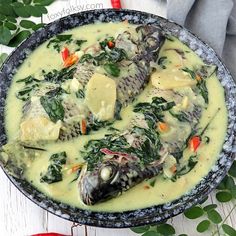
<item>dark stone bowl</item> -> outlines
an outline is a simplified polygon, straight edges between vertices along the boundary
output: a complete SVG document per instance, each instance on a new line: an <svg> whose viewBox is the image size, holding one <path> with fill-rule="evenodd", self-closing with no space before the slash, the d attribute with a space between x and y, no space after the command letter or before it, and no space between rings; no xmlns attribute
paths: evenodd
<svg viewBox="0 0 236 236"><path fill-rule="evenodd" d="M8 58L3 65L0 72L0 119L1 123L0 128L0 146L6 144L7 140L4 123L4 113L5 101L8 89L11 83L12 78L20 64L22 64L28 54L41 44L53 36L72 28L96 22L122 21L127 20L131 23L136 24L156 24L161 26L165 32L178 38L187 45L208 64L214 64L218 66L218 76L225 91L226 103L228 111L228 126L224 144L218 160L207 175L189 192L178 199L166 204L149 207L148 208L118 213L92 212L87 210L83 210L52 200L37 190L27 182L23 180L16 179L12 176L8 176L11 181L25 196L44 209L56 215L65 219L83 224L94 226L117 228L130 227L154 223L161 222L181 213L195 204L203 200L220 182L226 174L230 167L234 159L235 148L236 108L236 85L230 73L211 47L204 43L197 37L184 28L163 18L150 14L136 11L126 10L117 10L109 9L107 10L98 10L83 12L65 17L47 25L43 28L34 33L17 48Z"/></svg>

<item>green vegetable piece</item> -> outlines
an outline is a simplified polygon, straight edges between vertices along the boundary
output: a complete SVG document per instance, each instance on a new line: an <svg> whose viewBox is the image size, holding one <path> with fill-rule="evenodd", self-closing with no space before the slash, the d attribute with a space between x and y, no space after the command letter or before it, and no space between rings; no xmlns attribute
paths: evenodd
<svg viewBox="0 0 236 236"><path fill-rule="evenodd" d="M43 175L42 176L40 180L41 182L45 182L49 184L50 184L61 181L63 176L61 171L62 169L62 165L66 164L66 159L67 157L66 152L60 152L62 153L53 154L50 158L50 164L48 167L47 172Z"/></svg>
<svg viewBox="0 0 236 236"><path fill-rule="evenodd" d="M51 121L55 123L59 120L63 120L64 118L64 108L61 103L60 99L56 97L52 97L50 98L46 96L42 96L40 99L41 104L48 115Z"/></svg>
<svg viewBox="0 0 236 236"><path fill-rule="evenodd" d="M202 96L206 104L210 103L209 102L208 95L208 90L206 85L206 81L205 80L201 80L201 82L198 82L197 86L200 91L200 93Z"/></svg>
<svg viewBox="0 0 236 236"><path fill-rule="evenodd" d="M222 218L218 212L214 209L211 210L207 212L208 218L210 221L216 224L219 224L222 220Z"/></svg>
<svg viewBox="0 0 236 236"><path fill-rule="evenodd" d="M25 5L24 10L31 16L37 17L41 17L44 11L45 12L47 13L47 10L46 12L44 8L42 11L41 6L35 6L29 5Z"/></svg>
<svg viewBox="0 0 236 236"><path fill-rule="evenodd" d="M7 1L3 3L0 3L0 14L7 16L15 17L17 16L14 11L13 6L11 4L10 5L8 1Z"/></svg>
<svg viewBox="0 0 236 236"><path fill-rule="evenodd" d="M0 54L0 67L2 65L6 58L7 58L8 54L4 53Z"/></svg>
<svg viewBox="0 0 236 236"><path fill-rule="evenodd" d="M217 208L217 205L215 204L210 204L206 206L202 209L205 211L206 211L206 212L211 210Z"/></svg>
<svg viewBox="0 0 236 236"><path fill-rule="evenodd" d="M173 112L173 111L170 110L169 113L174 117L181 122L190 122L191 121L187 114L183 112L178 113L178 114Z"/></svg>
<svg viewBox="0 0 236 236"><path fill-rule="evenodd" d="M26 29L32 29L37 25L33 22L28 20L21 20L20 25L22 27Z"/></svg>
<svg viewBox="0 0 236 236"><path fill-rule="evenodd" d="M13 23L7 21L7 22L4 23L4 27L5 26L10 30L16 30L17 28L17 26Z"/></svg>
<svg viewBox="0 0 236 236"><path fill-rule="evenodd" d="M208 220L204 220L200 222L197 226L197 231L200 233L202 233L208 230L210 226L211 222Z"/></svg>
<svg viewBox="0 0 236 236"><path fill-rule="evenodd" d="M25 4L23 4L20 2L15 2L14 4L13 2L13 6L14 12L15 12L17 16L25 18L27 18L31 16L30 12L27 11L24 5Z"/></svg>
<svg viewBox="0 0 236 236"><path fill-rule="evenodd" d="M228 174L236 178L236 160L235 160L232 165L228 173L230 173Z"/></svg>
<svg viewBox="0 0 236 236"><path fill-rule="evenodd" d="M161 57L158 59L158 64L162 69L166 69L167 57L165 56Z"/></svg>
<svg viewBox="0 0 236 236"><path fill-rule="evenodd" d="M12 47L16 47L17 46L31 34L30 31L24 30L22 31L21 31L14 36L10 41L8 45L8 46Z"/></svg>
<svg viewBox="0 0 236 236"><path fill-rule="evenodd" d="M27 5L31 4L32 0L23 0L23 3Z"/></svg>
<svg viewBox="0 0 236 236"><path fill-rule="evenodd" d="M41 28L46 24L42 23L38 23L40 24L36 24L35 27L34 25L32 29L35 31Z"/></svg>
<svg viewBox="0 0 236 236"><path fill-rule="evenodd" d="M149 231L145 232L142 236L161 236L158 232L154 231Z"/></svg>
<svg viewBox="0 0 236 236"><path fill-rule="evenodd" d="M232 236L236 236L236 230L230 226L226 224L223 224L222 227L223 230L227 235Z"/></svg>
<svg viewBox="0 0 236 236"><path fill-rule="evenodd" d="M17 23L17 21L14 17L8 16L6 16L6 18L9 22L16 23Z"/></svg>
<svg viewBox="0 0 236 236"><path fill-rule="evenodd" d="M184 72L189 73L190 77L193 79L197 78L196 77L196 75L194 71L186 67L182 69Z"/></svg>
<svg viewBox="0 0 236 236"><path fill-rule="evenodd" d="M93 57L93 56L89 54L85 54L80 58L79 62L82 63L89 61L94 58Z"/></svg>
<svg viewBox="0 0 236 236"><path fill-rule="evenodd" d="M106 63L104 66L105 71L110 75L115 76L113 77L118 77L120 74L120 70L117 64L111 63Z"/></svg>
<svg viewBox="0 0 236 236"><path fill-rule="evenodd" d="M159 233L164 236L174 235L175 233L175 229L170 224L164 223L166 224L157 225L157 229L156 229L158 233Z"/></svg>
<svg viewBox="0 0 236 236"><path fill-rule="evenodd" d="M8 45L8 44L10 41L12 36L10 31L7 27L3 26L0 26L0 44L7 45Z"/></svg>
<svg viewBox="0 0 236 236"><path fill-rule="evenodd" d="M230 189L234 188L235 185L234 180L231 176L228 176L227 180L226 181L226 187L228 190L232 190Z"/></svg>
<svg viewBox="0 0 236 236"><path fill-rule="evenodd" d="M104 49L106 48L107 44L109 41L114 42L114 37L109 37L107 38L101 42L100 43L101 48Z"/></svg>
<svg viewBox="0 0 236 236"><path fill-rule="evenodd" d="M144 233L150 229L150 226L146 225L147 226L134 227L130 228L131 230L132 231L139 234Z"/></svg>
<svg viewBox="0 0 236 236"><path fill-rule="evenodd" d="M34 0L35 5L45 6L49 6L50 5L54 2L56 1L54 0Z"/></svg>
<svg viewBox="0 0 236 236"><path fill-rule="evenodd" d="M202 208L198 206L195 206L185 211L184 214L187 218L191 219L195 219L201 217L204 213L203 209Z"/></svg>
<svg viewBox="0 0 236 236"><path fill-rule="evenodd" d="M216 199L220 202L229 202L232 198L232 196L230 192L222 191L218 192L216 194Z"/></svg>
<svg viewBox="0 0 236 236"><path fill-rule="evenodd" d="M236 185L232 188L231 188L230 192L231 192L232 197L236 199Z"/></svg>

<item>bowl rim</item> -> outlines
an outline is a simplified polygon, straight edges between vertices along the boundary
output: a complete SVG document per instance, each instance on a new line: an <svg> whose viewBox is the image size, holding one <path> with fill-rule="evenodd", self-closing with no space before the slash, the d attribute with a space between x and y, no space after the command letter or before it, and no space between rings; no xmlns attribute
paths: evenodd
<svg viewBox="0 0 236 236"><path fill-rule="evenodd" d="M86 210L74 207L68 205L52 199L48 197L39 191L33 186L26 181L19 180L14 177L9 175L3 167L2 168L4 172L10 180L17 188L22 193L29 199L45 210L64 219L91 226L95 226L109 228L124 228L138 226L160 222L182 213L185 210L198 203L203 201L206 197L217 185L224 177L232 164L234 159L234 153L231 149L227 154L229 155L227 161L231 162L224 166L224 173L217 177L217 181L213 182L213 184L203 189L202 194L196 198L191 199L183 205L179 206L178 201L190 193L188 192L177 199L165 204L157 205L140 209L120 212L95 212L90 210ZM41 32L45 30L49 30L51 26L55 25L70 18L74 18L91 13L103 14L108 12L120 15L124 13L124 16L128 14L135 14L152 18L171 24L175 28L182 28L187 34L205 47L210 50L214 58L219 61L222 68L231 80L234 86L236 85L230 72L214 50L206 43L197 36L185 28L172 21L166 19L162 17L149 13L140 11L125 9L118 10L116 9L99 9L95 10L85 11L66 16L50 23L39 29L32 34L26 39L16 48L9 55L0 68L0 73L6 67L13 55L19 52L20 48L25 46L33 38ZM22 187L24 184L33 187L36 195L30 195L27 188ZM193 190L197 188L200 183L205 182L205 178L209 176L211 172L211 169L206 176L196 185L194 186ZM155 214L156 211L163 213L162 216L154 216L150 217L149 213ZM71 210L80 213L80 217L71 216ZM44 203L44 201L48 201L50 203L51 207ZM236 140L232 140L232 145L236 145ZM221 159L220 155L224 151L220 151L218 160ZM235 118L233 121L234 125L234 129L236 125ZM40 45L48 39L40 41ZM234 89L231 95L235 97ZM176 204L175 208L171 207L172 204ZM230 135L234 135L234 130L233 130ZM39 199L43 196L43 202ZM65 29L61 33L66 31L69 29ZM7 85L7 90L10 88ZM139 216L138 219L134 216ZM129 217L134 217L133 220ZM81 25L87 25L87 23ZM70 212L67 212L68 208ZM73 29L74 27L69 28ZM59 34L57 33L53 35Z"/></svg>

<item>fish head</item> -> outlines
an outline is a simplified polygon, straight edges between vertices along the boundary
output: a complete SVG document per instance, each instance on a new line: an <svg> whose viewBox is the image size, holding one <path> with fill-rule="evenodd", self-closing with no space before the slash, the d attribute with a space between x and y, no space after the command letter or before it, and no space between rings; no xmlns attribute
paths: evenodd
<svg viewBox="0 0 236 236"><path fill-rule="evenodd" d="M114 160L110 160L104 162L92 171L87 171L81 179L79 184L81 200L82 200L84 204L89 205L93 205L100 202L119 196L122 192L127 190L137 183L137 179L140 177L140 173L137 166L136 166L135 162L121 162Z"/></svg>
<svg viewBox="0 0 236 236"><path fill-rule="evenodd" d="M101 164L93 170L91 171L86 171L80 182L80 188L81 200L87 205L92 205L102 200L103 199L111 198L118 195L118 190L115 186L117 185L116 182L118 179L120 166L118 162L114 161L106 161Z"/></svg>

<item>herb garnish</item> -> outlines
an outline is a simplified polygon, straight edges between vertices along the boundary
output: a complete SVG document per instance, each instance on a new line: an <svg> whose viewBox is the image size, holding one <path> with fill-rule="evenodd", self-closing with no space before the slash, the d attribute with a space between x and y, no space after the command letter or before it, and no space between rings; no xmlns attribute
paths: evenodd
<svg viewBox="0 0 236 236"><path fill-rule="evenodd" d="M113 63L105 63L107 64L103 64L105 65L103 66L106 72L110 75L115 76L113 77L118 77L120 74L120 70L117 64Z"/></svg>
<svg viewBox="0 0 236 236"><path fill-rule="evenodd" d="M59 120L63 120L64 118L64 107L62 105L60 98L56 97L54 97L42 96L40 99L41 104L48 115L51 121L55 123Z"/></svg>
<svg viewBox="0 0 236 236"><path fill-rule="evenodd" d="M171 110L170 109L176 104L173 102L167 102L164 98L160 97L153 97L151 103L146 102L144 103L139 103L135 106L133 111L136 112L138 112L144 114L145 118L146 122L147 121L149 128L155 128L156 126L157 121L163 121L163 116L164 118L163 111Z"/></svg>
<svg viewBox="0 0 236 236"><path fill-rule="evenodd" d="M62 43L64 44L68 44L72 42L73 41L72 36L71 34L62 34L64 35L60 34L62 35L57 35L52 39L48 42L47 47L48 49L51 45L58 53L61 51Z"/></svg>
<svg viewBox="0 0 236 236"><path fill-rule="evenodd" d="M182 112L176 113L175 113L171 110L168 112L174 117L181 122L190 122L191 120L188 115L184 112L180 111Z"/></svg>
<svg viewBox="0 0 236 236"><path fill-rule="evenodd" d="M196 75L195 72L187 67L185 67L181 70L189 74L192 79L196 79Z"/></svg>
<svg viewBox="0 0 236 236"><path fill-rule="evenodd" d="M62 179L62 165L66 164L66 159L67 157L66 152L60 152L62 153L57 153L52 155L49 160L50 160L50 165L49 165L46 173L42 175L41 179L40 180L41 182L45 182L49 184L50 184L61 181Z"/></svg>
<svg viewBox="0 0 236 236"><path fill-rule="evenodd" d="M167 58L168 57L164 56L159 58L157 63L162 69L166 69Z"/></svg>
<svg viewBox="0 0 236 236"><path fill-rule="evenodd" d="M67 80L73 79L74 74L76 70L76 67L64 68L60 70L53 69L53 70L47 73L44 70L43 72L45 81L46 81L59 84Z"/></svg>

